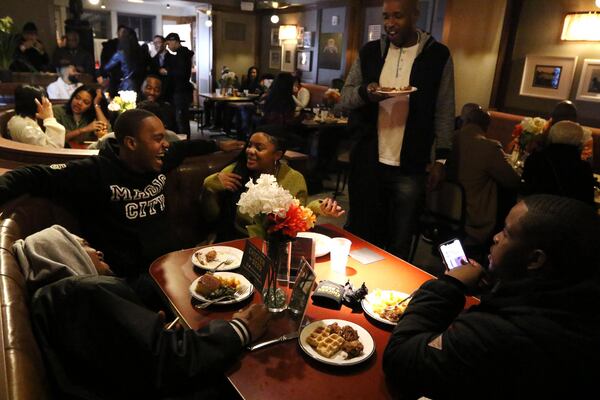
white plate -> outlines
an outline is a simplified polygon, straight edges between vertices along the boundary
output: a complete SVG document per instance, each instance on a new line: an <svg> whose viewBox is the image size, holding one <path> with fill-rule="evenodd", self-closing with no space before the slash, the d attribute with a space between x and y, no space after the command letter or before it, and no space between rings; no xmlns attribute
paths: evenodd
<svg viewBox="0 0 600 400"><path fill-rule="evenodd" d="M315 250L315 256L318 257L324 256L330 252L330 246L331 238L325 235L313 232L299 232L296 236L302 237L309 238L313 239L316 243Z"/></svg>
<svg viewBox="0 0 600 400"><path fill-rule="evenodd" d="M375 351L375 344L371 336L366 329L352 322L338 319L327 319L319 321L315 321L303 328L299 337L299 345L304 352L311 357L316 360L326 364L340 366L346 366L355 365L363 362L369 358ZM333 357L327 358L316 352L306 341L307 337L319 326L326 326L336 322L341 328L348 324L358 332L360 342L363 344L363 351L362 355L350 359L346 359L346 353L342 350L338 351Z"/></svg>
<svg viewBox="0 0 600 400"><path fill-rule="evenodd" d="M191 260L193 264L199 268L207 270L211 270L223 261L231 258L235 261L228 265L223 264L218 269L218 271L227 271L236 269L240 266L243 255L243 251L234 247L224 246L210 246L198 250L192 255ZM210 261L205 265L201 264L197 257L197 254L210 252L208 251L215 250L217 254L216 260Z"/></svg>
<svg viewBox="0 0 600 400"><path fill-rule="evenodd" d="M237 278L240 282L240 284L244 289L242 293L238 295L233 299L226 300L222 300L214 303L215 304L232 304L240 302L248 298L253 293L254 287L243 275L235 273L229 272L217 272L213 274L216 276L229 277L233 277ZM193 281L189 288L191 295L198 300L205 302L210 300L199 294L195 290L200 277Z"/></svg>
<svg viewBox="0 0 600 400"><path fill-rule="evenodd" d="M368 294L361 302L362 307L365 312L371 317L376 320L385 324L394 326L398 324L396 323L384 318L380 316L380 315L373 311L372 304L374 300L374 292ZM390 290L381 290L382 293L391 292L396 293L394 294L402 299L400 301L411 295L408 293Z"/></svg>
<svg viewBox="0 0 600 400"><path fill-rule="evenodd" d="M396 96L407 95L409 94L417 91L417 87L411 87L410 89L406 90L380 90L382 89L376 90L376 93L389 95L390 96Z"/></svg>

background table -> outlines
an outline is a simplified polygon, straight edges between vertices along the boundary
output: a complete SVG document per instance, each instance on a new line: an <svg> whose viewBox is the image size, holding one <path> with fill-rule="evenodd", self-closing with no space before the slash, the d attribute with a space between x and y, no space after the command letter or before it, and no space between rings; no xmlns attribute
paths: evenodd
<svg viewBox="0 0 600 400"><path fill-rule="evenodd" d="M306 314L311 321L329 318L337 318L354 322L368 330L375 342L376 352L368 361L353 367L334 367L322 364L305 355L295 340L243 354L240 360L227 373L228 378L244 399L356 399L360 398L381 399L391 398L382 369L382 358L392 327L373 320L361 312L354 312L344 305L339 311L313 306L310 301ZM196 249L188 249L163 255L150 266L150 274L158 284L176 312L189 327L196 329L215 319L230 319L233 313L251 302L260 303L262 298L256 292L248 302L231 306L210 307L204 310L194 309L189 290L190 283L198 277L191 262L191 256ZM370 290L377 288L390 289L410 293L433 276L340 228L330 225L318 226L316 230L331 237L346 237L352 241L352 250L366 247L384 257L380 262L364 265L349 257L347 272L349 280L358 288L364 281ZM328 255L317 259L315 269L318 281L332 277ZM243 249L246 240L220 243ZM260 247L260 239L250 239ZM470 298L467 304L473 304L477 300Z"/></svg>

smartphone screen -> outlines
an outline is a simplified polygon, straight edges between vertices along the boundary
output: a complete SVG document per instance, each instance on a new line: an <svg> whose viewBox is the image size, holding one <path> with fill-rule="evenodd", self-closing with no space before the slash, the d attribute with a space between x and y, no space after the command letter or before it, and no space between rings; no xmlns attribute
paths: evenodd
<svg viewBox="0 0 600 400"><path fill-rule="evenodd" d="M453 239L449 241L444 243L439 246L439 250L441 254L443 260L448 269L452 269L463 264L463 259L465 263L469 261L468 260L465 254L461 244L458 239Z"/></svg>

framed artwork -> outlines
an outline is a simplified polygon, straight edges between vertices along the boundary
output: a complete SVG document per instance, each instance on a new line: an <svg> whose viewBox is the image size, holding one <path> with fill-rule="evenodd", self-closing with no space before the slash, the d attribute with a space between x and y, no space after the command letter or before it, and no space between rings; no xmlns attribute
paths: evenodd
<svg viewBox="0 0 600 400"><path fill-rule="evenodd" d="M342 33L321 33L319 37L319 46L318 67L325 69L339 70L341 66L342 48Z"/></svg>
<svg viewBox="0 0 600 400"><path fill-rule="evenodd" d="M297 61L296 65L297 69L301 70L302 71L310 72L312 68L312 51L307 50L297 51Z"/></svg>
<svg viewBox="0 0 600 400"><path fill-rule="evenodd" d="M305 27L298 27L297 30L297 46L299 47L303 47L304 28Z"/></svg>
<svg viewBox="0 0 600 400"><path fill-rule="evenodd" d="M295 54L297 43L293 41L283 41L282 50L281 71L288 72L294 72L295 68Z"/></svg>
<svg viewBox="0 0 600 400"><path fill-rule="evenodd" d="M280 70L281 68L281 49L275 49L269 51L269 68L272 69Z"/></svg>
<svg viewBox="0 0 600 400"><path fill-rule="evenodd" d="M576 65L577 57L532 56L527 56L526 59L519 94L525 96L563 100L569 97Z"/></svg>
<svg viewBox="0 0 600 400"><path fill-rule="evenodd" d="M600 59L585 59L584 62L582 71L576 96L577 100L597 102L600 102Z"/></svg>
<svg viewBox="0 0 600 400"><path fill-rule="evenodd" d="M279 27L277 27L271 29L271 46L278 46L280 45L279 40Z"/></svg>
<svg viewBox="0 0 600 400"><path fill-rule="evenodd" d="M313 32L307 31L306 30L303 34L303 36L302 47L306 48L314 46L313 45Z"/></svg>

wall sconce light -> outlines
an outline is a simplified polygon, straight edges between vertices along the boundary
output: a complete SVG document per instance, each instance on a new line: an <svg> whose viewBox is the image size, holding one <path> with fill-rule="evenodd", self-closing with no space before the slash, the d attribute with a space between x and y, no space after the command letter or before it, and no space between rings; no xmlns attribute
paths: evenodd
<svg viewBox="0 0 600 400"><path fill-rule="evenodd" d="M582 12L580 13L570 13L565 16L561 38L561 40L568 41L600 41L600 13L594 12Z"/></svg>
<svg viewBox="0 0 600 400"><path fill-rule="evenodd" d="M279 28L279 40L282 41L288 40L292 40L296 41L297 39L297 29L296 25L281 25Z"/></svg>
<svg viewBox="0 0 600 400"><path fill-rule="evenodd" d="M277 24L279 21L279 17L275 14L270 17L270 20L273 24Z"/></svg>
<svg viewBox="0 0 600 400"><path fill-rule="evenodd" d="M208 28L212 27L213 24L211 19L209 19L205 21L205 26Z"/></svg>

